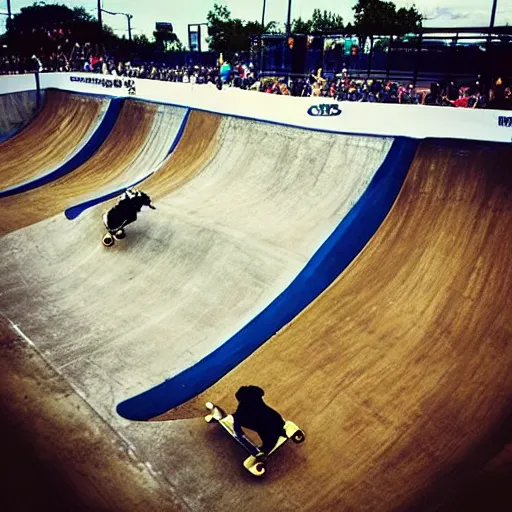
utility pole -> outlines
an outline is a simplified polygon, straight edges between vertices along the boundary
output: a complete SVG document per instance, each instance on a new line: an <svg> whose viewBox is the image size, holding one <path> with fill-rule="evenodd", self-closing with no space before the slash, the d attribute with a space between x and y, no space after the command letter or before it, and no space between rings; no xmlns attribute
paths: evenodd
<svg viewBox="0 0 512 512"><path fill-rule="evenodd" d="M291 31L291 16L292 4L292 0L289 0L288 6L288 10L287 23L286 30L287 36L290 35Z"/></svg>
<svg viewBox="0 0 512 512"><path fill-rule="evenodd" d="M11 4L11 0L7 0L7 5L8 17L10 21L12 18Z"/></svg>
<svg viewBox="0 0 512 512"><path fill-rule="evenodd" d="M128 33L129 41L131 44L132 40L131 24L131 20L133 17L133 15L129 14L125 14L127 18L128 28Z"/></svg>
<svg viewBox="0 0 512 512"><path fill-rule="evenodd" d="M263 0L262 21L261 20L262 32L260 37L259 46L259 69L260 77L263 70L263 35L265 31L265 24L266 4L266 0Z"/></svg>
<svg viewBox="0 0 512 512"><path fill-rule="evenodd" d="M98 0L97 3L97 7L98 15L97 13L99 29L100 36L101 38L102 32L102 13L101 0Z"/></svg>
<svg viewBox="0 0 512 512"><path fill-rule="evenodd" d="M104 12L110 15L121 15L126 16L127 20L128 30L128 37L130 42L132 42L132 34L131 21L133 17L134 16L128 13L114 12L113 12L103 9L102 8L101 12Z"/></svg>
<svg viewBox="0 0 512 512"><path fill-rule="evenodd" d="M490 29L494 28L496 12L497 10L497 0L493 0L493 4L492 8L490 24Z"/></svg>

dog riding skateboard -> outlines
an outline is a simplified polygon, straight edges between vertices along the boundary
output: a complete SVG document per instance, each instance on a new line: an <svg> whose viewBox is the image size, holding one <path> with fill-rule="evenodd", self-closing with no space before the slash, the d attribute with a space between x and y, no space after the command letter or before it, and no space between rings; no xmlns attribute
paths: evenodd
<svg viewBox="0 0 512 512"><path fill-rule="evenodd" d="M211 413L205 416L205 421L209 423L215 420L249 453L249 457L247 457L243 463L244 467L252 474L256 476L262 476L266 473L265 455L257 446L244 436L243 438L239 437L234 429L234 419L232 415L227 413L220 407L207 401L206 407ZM283 434L287 436L281 435L273 449L269 452L267 456L273 453L289 439L298 444L305 440L305 434L297 425L290 421L285 421Z"/></svg>

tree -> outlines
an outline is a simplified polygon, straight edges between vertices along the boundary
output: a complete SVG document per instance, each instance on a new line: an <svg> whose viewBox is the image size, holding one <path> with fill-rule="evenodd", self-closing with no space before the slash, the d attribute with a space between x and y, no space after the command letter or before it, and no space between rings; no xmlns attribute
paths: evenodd
<svg viewBox="0 0 512 512"><path fill-rule="evenodd" d="M261 23L253 21L251 22L246 22L240 19L232 19L230 10L225 6L215 3L212 10L208 12L207 16L209 37L208 40L210 50L220 53L229 58L236 53L251 51L254 41L260 38L264 31ZM271 22L264 28L271 32L275 27L275 23Z"/></svg>
<svg viewBox="0 0 512 512"><path fill-rule="evenodd" d="M72 9L64 5L59 4L47 5L41 2L36 2L32 6L21 8L20 12L14 15L8 27L7 36L10 48L23 55L28 55L52 50L57 44L63 47L77 43L82 44L86 42L95 43L118 39L110 28L105 26L103 31L100 35L96 19L86 12L84 8L78 7Z"/></svg>
<svg viewBox="0 0 512 512"><path fill-rule="evenodd" d="M354 18L354 27L359 36L364 39L369 36L394 34L392 35L402 35L409 32L415 32L421 27L423 16L419 13L414 5L408 9L402 7L397 11L396 6L393 2L380 0L358 0L357 4L353 8L355 13Z"/></svg>
<svg viewBox="0 0 512 512"><path fill-rule="evenodd" d="M342 33L344 29L344 25L342 17L336 14L326 10L322 13L319 8L313 11L312 19L311 20L312 32L317 33L336 33L334 32Z"/></svg>
<svg viewBox="0 0 512 512"><path fill-rule="evenodd" d="M298 34L310 34L312 30L312 24L311 20L305 21L300 17L296 19L295 19L292 24L292 32Z"/></svg>
<svg viewBox="0 0 512 512"><path fill-rule="evenodd" d="M407 33L413 32L417 32L419 28L421 28L423 19L423 15L418 12L413 5L410 9L402 8L399 9L396 14L395 30L396 30L395 34L399 35L403 35Z"/></svg>
<svg viewBox="0 0 512 512"><path fill-rule="evenodd" d="M343 18L336 14L326 10L322 12L320 9L314 9L311 20L304 21L301 17L294 20L292 27L292 32L300 34L323 34L344 33L344 27Z"/></svg>
<svg viewBox="0 0 512 512"><path fill-rule="evenodd" d="M182 44L177 35L173 32L171 33L159 31L154 31L153 34L154 42L148 43L152 45L154 50L155 49L162 52L171 52L184 51L185 49L184 45Z"/></svg>

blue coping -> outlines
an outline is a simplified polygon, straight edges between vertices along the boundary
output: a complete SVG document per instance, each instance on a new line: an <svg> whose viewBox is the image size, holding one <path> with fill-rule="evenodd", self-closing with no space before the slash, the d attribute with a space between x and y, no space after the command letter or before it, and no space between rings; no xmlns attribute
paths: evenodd
<svg viewBox="0 0 512 512"><path fill-rule="evenodd" d="M74 156L57 168L44 175L34 179L7 189L0 191L0 198L6 197L26 192L51 182L71 172L88 160L99 148L111 132L118 118L120 112L125 100L116 98L111 100L109 105L101 121L96 129L85 144Z"/></svg>
<svg viewBox="0 0 512 512"><path fill-rule="evenodd" d="M150 389L117 405L117 413L130 420L148 420L182 404L209 388L248 357L298 314L332 283L360 252L375 233L389 212L397 197L419 144L418 140L400 137L395 139L387 156L362 196L293 281L275 300L231 338L196 364Z"/></svg>
<svg viewBox="0 0 512 512"><path fill-rule="evenodd" d="M108 193L86 201L68 208L65 211L65 215L68 220L74 220L87 209L116 197L123 193L128 189L136 186L151 176L155 172L152 172L137 181ZM181 139L190 115L191 110L187 108L187 110L174 140L165 158L169 157L169 155L173 153Z"/></svg>

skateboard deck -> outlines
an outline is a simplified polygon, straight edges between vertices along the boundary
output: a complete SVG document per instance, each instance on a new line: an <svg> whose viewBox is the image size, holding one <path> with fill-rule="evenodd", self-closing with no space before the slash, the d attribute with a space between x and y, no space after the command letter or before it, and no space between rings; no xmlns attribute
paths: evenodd
<svg viewBox="0 0 512 512"><path fill-rule="evenodd" d="M209 423L215 420L250 454L243 462L244 467L252 474L256 476L263 476L266 471L266 466L263 454L257 446L244 436L243 439L238 436L234 429L234 419L232 415L227 413L220 407L207 401L206 408L212 412L205 416L205 421ZM268 456L272 454L281 446L290 439L296 443L302 443L305 439L305 434L296 424L290 421L285 421L284 429L286 436L280 436L274 448L269 452Z"/></svg>

